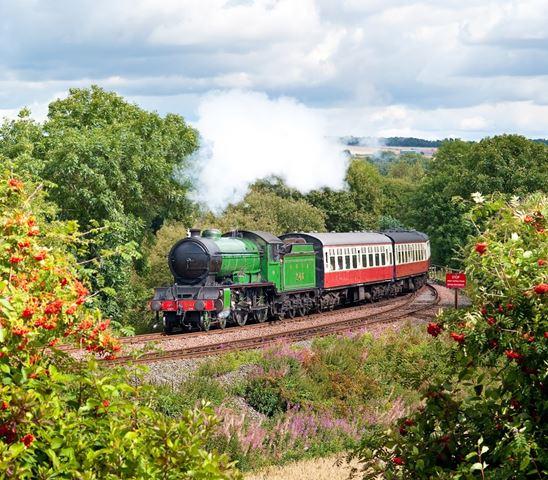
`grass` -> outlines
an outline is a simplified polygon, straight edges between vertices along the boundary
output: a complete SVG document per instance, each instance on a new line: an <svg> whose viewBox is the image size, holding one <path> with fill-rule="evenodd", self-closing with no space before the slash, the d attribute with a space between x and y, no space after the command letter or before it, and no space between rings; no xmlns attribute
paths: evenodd
<svg viewBox="0 0 548 480"><path fill-rule="evenodd" d="M368 335L331 336L317 339L308 347L295 347L283 342L270 349L230 353L204 361L190 379L177 388L162 387L155 398L155 407L170 415L177 416L185 409L204 399L213 404L221 421L213 446L231 456L243 471L256 470L270 464L284 464L305 458L328 457L353 447L365 433L381 425L387 425L417 406L420 396L419 390L429 382L451 376L451 366L445 362L446 343L425 334L423 327L409 327L374 339ZM302 478L322 478L311 476Z"/></svg>
<svg viewBox="0 0 548 480"><path fill-rule="evenodd" d="M281 466L270 466L244 476L245 480L308 480L312 479L317 480L347 480L352 471L352 467L359 467L354 464L347 464L343 457L331 456L324 458L307 459Z"/></svg>

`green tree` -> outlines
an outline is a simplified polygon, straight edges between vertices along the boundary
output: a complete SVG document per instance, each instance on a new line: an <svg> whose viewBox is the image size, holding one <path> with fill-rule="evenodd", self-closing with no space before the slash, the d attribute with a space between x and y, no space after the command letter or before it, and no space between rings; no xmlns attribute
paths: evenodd
<svg viewBox="0 0 548 480"><path fill-rule="evenodd" d="M242 201L237 204L228 206L221 216L207 214L201 220L200 225L204 228L214 226L225 232L234 229L251 230L263 230L277 235L293 231L325 231L325 217L322 211L301 199L295 200L280 197L276 193L256 191L251 190Z"/></svg>
<svg viewBox="0 0 548 480"><path fill-rule="evenodd" d="M345 180L348 184L350 193L352 194L358 211L363 219L364 217L364 223L367 228L378 228L378 220L383 210L383 205L384 199L382 189L383 179L377 167L368 161L359 159L352 159L349 164Z"/></svg>
<svg viewBox="0 0 548 480"><path fill-rule="evenodd" d="M128 237L139 242L146 232L166 218L184 219L191 209L186 195L189 185L176 179L176 171L188 165L188 157L197 147L197 133L178 115L169 114L164 118L153 112L148 112L128 102L116 94L92 85L91 89L71 89L68 98L54 101L50 104L42 141L44 168L40 175L55 184L48 195L60 206L64 217L77 220L82 228L88 228L94 220L110 220L120 222L122 216L128 218Z"/></svg>
<svg viewBox="0 0 548 480"><path fill-rule="evenodd" d="M548 147L517 135L504 135L485 139L476 144L455 140L445 141L429 165L426 177L412 197L410 202L413 206L412 222L414 226L430 235L434 261L443 264L458 265L459 261L454 259L456 253L465 243L469 235L473 233L469 225L462 217L469 210L470 204L463 203L462 198L469 198L472 193L479 192L486 194L497 192L519 196L536 191L545 191L548 180Z"/></svg>
<svg viewBox="0 0 548 480"><path fill-rule="evenodd" d="M182 181L184 171L189 165L189 156L197 147L197 134L180 116L171 114L161 117L156 113L143 110L114 93L93 86L85 89L71 89L68 97L50 103L47 120L41 125L29 119L27 111L22 111L19 119L4 123L0 130L0 152L12 160L12 164L17 171L44 182L48 188L48 197L58 205L58 218L77 221L83 230L92 230L93 241L87 251L80 251L80 260L87 262L94 261L96 268L94 287L100 291L101 307L106 314L117 320L122 319L145 299L141 297L144 292L131 283L136 271L146 264L146 259L135 263L141 255L140 246L166 219L189 220L194 208L186 196L190 186L188 181Z"/></svg>
<svg viewBox="0 0 548 480"><path fill-rule="evenodd" d="M364 230L371 226L371 219L368 215L364 215L357 207L356 196L354 193L347 190L334 190L327 187L320 189L311 191L306 195L306 199L310 204L319 209L324 213L326 218L325 222L327 231L340 232L359 231Z"/></svg>

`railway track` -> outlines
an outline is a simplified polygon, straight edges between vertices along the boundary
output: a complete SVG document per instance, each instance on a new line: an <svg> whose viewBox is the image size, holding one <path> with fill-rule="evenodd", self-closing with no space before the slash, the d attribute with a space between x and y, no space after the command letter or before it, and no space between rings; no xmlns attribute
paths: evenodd
<svg viewBox="0 0 548 480"><path fill-rule="evenodd" d="M167 335L162 332L118 337L119 342L125 345L146 344L150 342L159 342L168 341L181 335L186 339L207 335L209 337L217 335L222 335L235 330L242 332L250 330L256 331L262 329L266 329L270 327L273 322L268 322L261 323L251 323L244 326L232 325L227 325L226 329L217 328L206 332L200 331L182 332L171 335ZM350 307L344 307L344 311L348 313L375 308L381 308L386 305L395 306L406 303L409 297L413 297L414 293L405 295L394 299L381 300L372 304L361 305ZM291 319L287 318L273 321L277 325L284 325L282 324L294 325L311 319L325 317L334 313L342 311L342 309L337 309L333 311L314 313ZM73 345L62 345L58 348L67 353L72 353L82 349Z"/></svg>
<svg viewBox="0 0 548 480"><path fill-rule="evenodd" d="M148 363L157 361L203 357L238 350L261 348L272 345L281 340L300 341L320 336L324 336L353 330L375 324L390 323L400 319L414 316L419 313L434 307L439 303L440 298L437 289L431 285L427 285L419 291L404 297L402 301L391 301L375 304L376 310L358 317L339 319L332 322L309 326L297 326L301 323L305 321L306 317L296 320L291 320L290 324L298 327L279 333L261 334L263 324L240 327L239 332L243 328L253 329L258 334L251 337L231 340L227 339L204 345L178 348L172 350L148 352L136 355L125 355L105 362L109 364L140 363ZM149 337L162 340L170 337L159 334L150 334ZM133 342L127 341L123 343L132 343L143 342L142 336L125 338L140 338ZM383 306L388 303L389 307L379 313L378 308ZM208 333L208 335L228 332L221 330ZM204 334L199 331L195 334ZM429 296L426 291L430 292Z"/></svg>

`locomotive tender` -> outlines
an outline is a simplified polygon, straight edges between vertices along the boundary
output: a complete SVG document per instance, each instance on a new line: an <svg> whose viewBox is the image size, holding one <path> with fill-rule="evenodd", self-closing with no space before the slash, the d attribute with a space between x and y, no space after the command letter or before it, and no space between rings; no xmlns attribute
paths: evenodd
<svg viewBox="0 0 548 480"><path fill-rule="evenodd" d="M378 232L324 233L288 233L278 237L263 231L232 231L222 235L218 230L211 229L206 231L192 230L190 236L175 243L168 256L168 263L174 278L173 286L156 288L150 309L162 315L166 334L178 329L189 329L196 325L206 332L214 322L224 329L229 321L243 327L249 320L263 322L269 318L280 319L284 317L292 318L341 306L377 300L416 290L426 282L430 259L429 237L417 231L403 230Z"/></svg>

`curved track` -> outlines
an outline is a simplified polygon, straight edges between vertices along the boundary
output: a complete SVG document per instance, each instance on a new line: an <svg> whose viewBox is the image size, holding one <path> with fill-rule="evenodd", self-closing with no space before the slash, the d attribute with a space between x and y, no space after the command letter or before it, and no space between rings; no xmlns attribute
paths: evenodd
<svg viewBox="0 0 548 480"><path fill-rule="evenodd" d="M198 346L178 348L173 350L148 352L140 355L125 355L106 362L110 364L137 363L144 363L185 358L196 358L236 350L260 348L274 344L282 340L301 341L315 337L350 331L370 325L393 322L400 319L414 316L418 313L433 308L439 303L440 299L437 289L431 285L426 285L422 289L399 300L386 301L373 304L376 308L371 312L355 318L339 319L324 324L307 326L297 326L311 317L304 317L287 321L289 327L297 324L296 328L291 328L284 332L264 335L261 327L268 324L251 325L244 327L239 327L239 331L244 328L258 334L248 338L228 340L221 337L220 341ZM122 343L140 343L171 338L162 334L151 334L146 336L126 337ZM433 294L425 300L420 300L420 294L424 293L427 288ZM226 333L228 330L214 330L206 335ZM184 335L185 339L190 335L204 335L203 331ZM386 305L389 307L378 312L378 310ZM333 313L329 312L317 316L324 316ZM364 306L345 310L356 310Z"/></svg>
<svg viewBox="0 0 548 480"><path fill-rule="evenodd" d="M185 339L197 337L220 335L236 331L240 332L251 331L256 331L269 328L273 324L280 325L287 324L289 328L293 325L312 319L317 318L327 317L342 311L348 313L365 310L382 308L387 305L395 308L406 305L409 301L409 298L414 298L415 293L378 301L373 303L363 304L347 307L339 307L332 311L325 311L317 313L312 313L301 317L289 318L285 318L281 320L273 320L262 323L252 322L244 326L239 326L235 324L227 325L226 329L215 328L207 332L201 331L183 331L168 335L162 332L118 337L119 342L125 345L146 344L149 342L165 342L180 336ZM79 347L71 345L62 345L58 348L68 353L81 350Z"/></svg>

